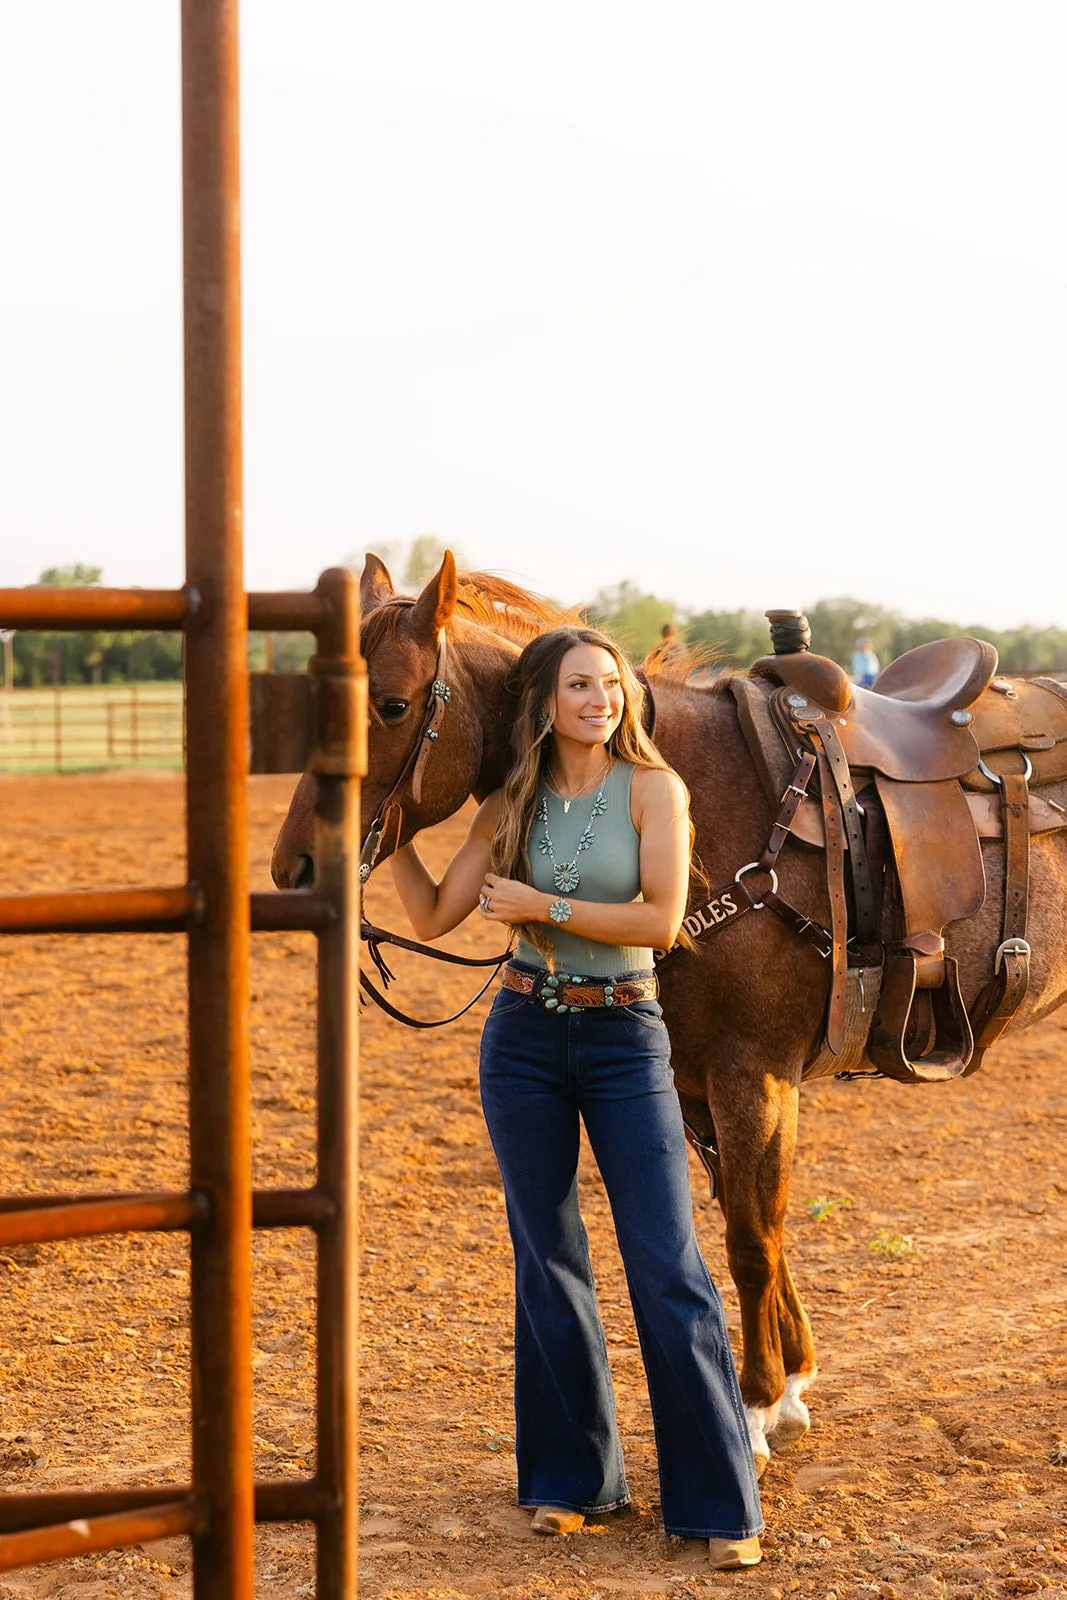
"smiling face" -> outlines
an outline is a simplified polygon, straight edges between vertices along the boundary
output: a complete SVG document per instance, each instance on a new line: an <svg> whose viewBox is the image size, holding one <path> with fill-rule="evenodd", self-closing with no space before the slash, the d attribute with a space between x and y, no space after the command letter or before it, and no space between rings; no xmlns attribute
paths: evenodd
<svg viewBox="0 0 1067 1600"><path fill-rule="evenodd" d="M606 745L621 721L625 702L624 692L618 665L609 651L600 646L580 643L568 649L561 661L556 686L556 706L553 721L553 731L557 739L567 739L588 747Z"/></svg>

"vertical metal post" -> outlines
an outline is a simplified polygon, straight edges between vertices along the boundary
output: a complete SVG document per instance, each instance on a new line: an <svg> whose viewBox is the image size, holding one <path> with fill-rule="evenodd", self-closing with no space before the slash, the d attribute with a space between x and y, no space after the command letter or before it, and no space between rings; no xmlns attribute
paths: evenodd
<svg viewBox="0 0 1067 1600"><path fill-rule="evenodd" d="M238 45L236 0L182 0L186 541L188 582L200 596L200 610L187 627L186 654L188 850L190 878L207 888L202 919L189 934L191 1182L211 1200L210 1220L192 1229L193 1480L195 1493L207 1504L207 1523L193 1538L195 1600L254 1600L253 1487L251 1441L251 1174L249 1108L249 892L247 858L247 625L242 546Z"/></svg>
<svg viewBox="0 0 1067 1600"><path fill-rule="evenodd" d="M311 664L316 693L316 744L309 764L320 780L316 832L316 873L318 890L332 901L336 916L319 938L318 1009L318 1184L335 1204L334 1216L319 1232L317 1275L318 1481L327 1492L328 1508L318 1527L317 1600L352 1600L357 1591L358 1495L357 1465L358 1425L358 1165L359 821L359 778L366 770L366 676L359 650L358 580L348 569L329 569L318 581L332 620L319 634L318 652Z"/></svg>
<svg viewBox="0 0 1067 1600"><path fill-rule="evenodd" d="M14 630L0 629L0 639L3 643L4 661L4 690L2 700L2 725L5 738L13 739L13 719L12 714L14 683L14 661L13 644Z"/></svg>

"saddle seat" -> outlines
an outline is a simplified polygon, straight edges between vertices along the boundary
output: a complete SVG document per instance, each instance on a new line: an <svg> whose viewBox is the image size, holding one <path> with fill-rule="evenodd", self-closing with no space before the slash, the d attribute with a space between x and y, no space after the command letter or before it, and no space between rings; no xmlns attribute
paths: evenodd
<svg viewBox="0 0 1067 1600"><path fill-rule="evenodd" d="M755 675L777 680L791 692L785 698L790 712L833 717L850 769L866 769L903 782L930 782L961 778L977 766L981 752L971 730L973 707L996 674L998 658L994 646L977 639L960 637L923 644L901 656L881 673L871 690L853 685L839 664L806 652L760 659L751 670Z"/></svg>
<svg viewBox="0 0 1067 1600"><path fill-rule="evenodd" d="M998 653L990 643L970 637L955 637L922 644L903 654L883 669L872 686L873 693L913 704L923 714L934 716L971 707L990 684L997 670Z"/></svg>
<svg viewBox="0 0 1067 1600"><path fill-rule="evenodd" d="M985 641L963 636L924 643L901 655L882 671L872 686L872 693L913 704L919 716L933 717L972 706L994 678L999 660L995 648ZM750 669L750 674L775 680L811 698L820 706L839 715L854 704L854 686L839 663L805 650L785 655L760 658Z"/></svg>

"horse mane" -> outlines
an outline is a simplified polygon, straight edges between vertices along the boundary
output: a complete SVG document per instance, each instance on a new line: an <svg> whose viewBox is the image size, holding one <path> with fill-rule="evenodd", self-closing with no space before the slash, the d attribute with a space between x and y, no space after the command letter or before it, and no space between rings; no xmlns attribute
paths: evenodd
<svg viewBox="0 0 1067 1600"><path fill-rule="evenodd" d="M459 573L455 617L483 626L507 639L524 644L547 628L570 625L579 626L588 625L580 608L566 609L498 575L477 571ZM363 617L362 648L365 655L390 634L394 634L401 615L416 603L415 597L396 593Z"/></svg>
<svg viewBox="0 0 1067 1600"><path fill-rule="evenodd" d="M469 570L457 575L458 590L454 616L485 627L497 635L523 645L546 629L565 626L586 627L590 625L582 607L565 608L497 574ZM721 667L727 653L714 646L703 643L690 644L673 641L666 650L658 643L645 657L641 668L653 683L694 686L694 678L704 690L724 684L732 674ZM388 635L394 636L401 615L416 603L416 596L395 593L363 618L361 647L366 655Z"/></svg>
<svg viewBox="0 0 1067 1600"><path fill-rule="evenodd" d="M495 574L476 571L459 574L457 612L472 621L480 623L509 638L527 642L546 628L589 625L580 607L562 608L551 601Z"/></svg>
<svg viewBox="0 0 1067 1600"><path fill-rule="evenodd" d="M694 679L703 680L698 682L698 687L711 689L727 682L736 669L724 669L722 664L729 655L717 647L706 643L683 643L672 641L666 649L659 643L649 651L642 662L642 670L653 684L674 684L694 687Z"/></svg>

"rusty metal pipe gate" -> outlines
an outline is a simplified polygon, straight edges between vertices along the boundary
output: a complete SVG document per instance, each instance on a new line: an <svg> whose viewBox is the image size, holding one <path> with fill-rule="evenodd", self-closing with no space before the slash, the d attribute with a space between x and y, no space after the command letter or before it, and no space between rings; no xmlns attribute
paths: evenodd
<svg viewBox="0 0 1067 1600"><path fill-rule="evenodd" d="M186 1193L0 1197L0 1242L5 1245L134 1231L187 1230L190 1236L193 1482L185 1487L0 1495L0 1571L188 1532L192 1537L195 1600L254 1600L253 1521L309 1520L317 1526L317 1600L348 1600L357 1593L356 1380L357 1369L356 1126L359 776L365 769L365 680L358 650L358 593L353 573L333 569L311 594L246 595L243 586L241 450L237 0L182 0L182 25L187 583L181 591L54 589L0 590L0 628L181 629L185 635L188 884L94 893L0 894L0 933L185 932L189 951L190 1184ZM310 766L321 776L315 892L249 895L247 862L248 682L246 649L248 628L315 631ZM251 1192L249 1017L250 930L312 930L319 949L317 1180L311 1189ZM313 1480L255 1483L252 1470L251 1325L251 1234L254 1227L312 1227L317 1237L317 1470Z"/></svg>

